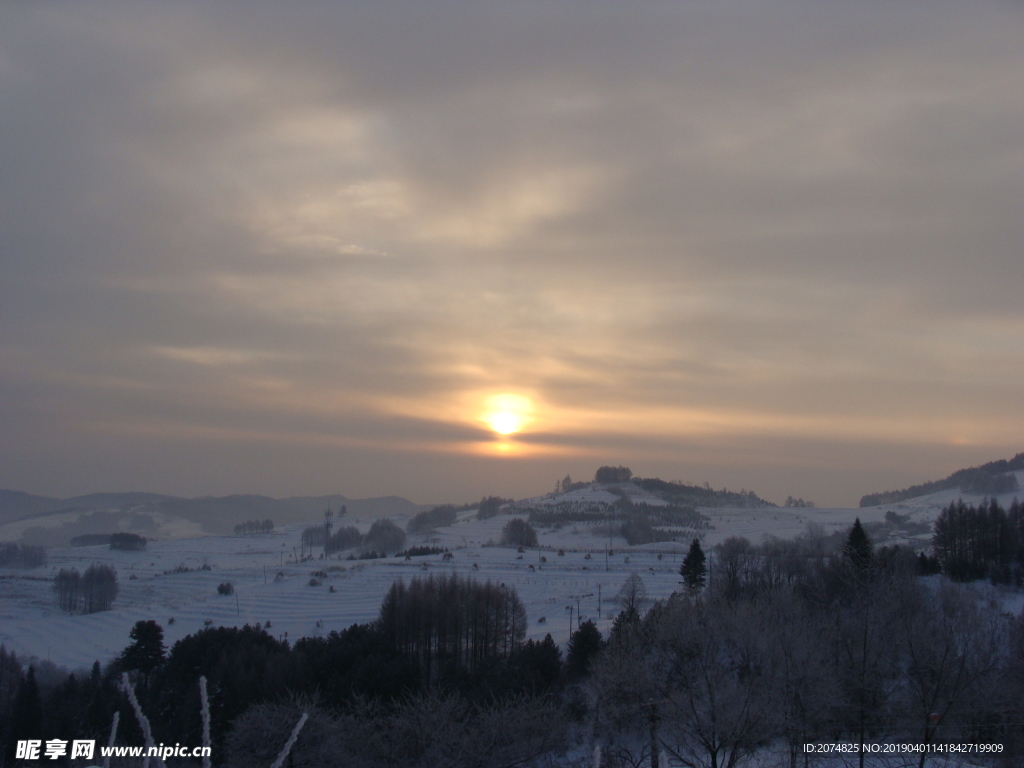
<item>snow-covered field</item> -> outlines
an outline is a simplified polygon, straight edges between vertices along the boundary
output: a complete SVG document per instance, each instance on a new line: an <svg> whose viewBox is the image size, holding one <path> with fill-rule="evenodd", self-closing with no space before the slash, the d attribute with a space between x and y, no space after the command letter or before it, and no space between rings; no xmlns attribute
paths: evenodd
<svg viewBox="0 0 1024 768"><path fill-rule="evenodd" d="M627 547L620 537L612 539L613 555L606 557L607 538L584 524L538 529L540 547L520 554L513 548L493 546L509 516L505 514L480 522L470 510L453 525L423 537L409 537L409 546L425 543L450 549L454 558L446 563L440 555L360 561L333 558L294 562L303 526L290 526L268 534L196 537L151 541L143 552L112 551L106 546L50 549L46 565L32 570L0 569L0 643L22 656L48 660L73 669L111 660L129 643L129 631L136 620L153 619L163 626L167 645L206 626L265 625L273 635L290 639L321 635L376 618L381 601L393 581L433 573L454 572L515 587L529 616L528 637L539 638L550 632L556 641L564 644L580 613L606 631L616 610L612 598L632 571L640 573L651 598L664 598L679 586L678 570L690 540ZM712 527L700 532L706 549L731 536L743 536L756 543L768 536L791 538L804 532L810 522L822 526L826 533L846 530L857 516L865 523L882 522L890 509L917 522L929 522L962 493L948 491L898 504L860 509L776 508L772 507L701 509ZM120 592L111 610L89 615L70 615L57 608L51 580L60 567L84 569L93 563L111 564L118 573ZM560 500L610 502L616 497L596 488L563 495ZM894 536L888 542L925 543L928 533L908 539ZM234 595L218 595L217 585L232 582ZM314 571L327 571L320 585L309 586ZM548 498L529 500L534 506L553 502ZM965 502L979 502L981 497L963 496ZM999 499L1006 507L1014 494ZM365 532L369 520L357 524Z"/></svg>

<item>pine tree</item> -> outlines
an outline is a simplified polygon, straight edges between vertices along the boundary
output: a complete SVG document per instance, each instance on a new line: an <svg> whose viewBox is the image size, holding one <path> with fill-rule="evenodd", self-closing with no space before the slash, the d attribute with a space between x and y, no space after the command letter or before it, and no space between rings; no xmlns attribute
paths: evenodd
<svg viewBox="0 0 1024 768"><path fill-rule="evenodd" d="M26 675L22 682L15 700L10 739L12 748L17 740L34 739L42 739L43 717L42 701L35 675L34 667L30 666Z"/></svg>
<svg viewBox="0 0 1024 768"><path fill-rule="evenodd" d="M567 649L567 659L566 663L567 671L571 678L577 679L587 674L591 660L600 650L603 646L602 635L592 620L588 620L580 625L576 632L571 633Z"/></svg>
<svg viewBox="0 0 1024 768"><path fill-rule="evenodd" d="M148 678L153 671L164 662L166 649L163 643L163 628L153 620L140 620L133 626L129 636L135 642L125 648L119 659L120 669L127 671L137 670L141 673L144 689L148 688Z"/></svg>
<svg viewBox="0 0 1024 768"><path fill-rule="evenodd" d="M702 549L698 538L694 538L689 551L685 558L678 572L685 580L682 582L691 593L697 593L704 587L707 577L706 556Z"/></svg>
<svg viewBox="0 0 1024 768"><path fill-rule="evenodd" d="M872 561L872 545L860 522L858 517L849 532L843 551L844 556L849 560L858 573L866 572Z"/></svg>

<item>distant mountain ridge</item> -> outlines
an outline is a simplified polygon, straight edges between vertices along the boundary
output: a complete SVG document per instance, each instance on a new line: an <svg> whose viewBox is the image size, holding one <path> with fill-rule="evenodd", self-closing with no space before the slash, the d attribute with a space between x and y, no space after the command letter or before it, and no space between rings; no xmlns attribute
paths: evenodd
<svg viewBox="0 0 1024 768"><path fill-rule="evenodd" d="M144 519L159 516L178 518L199 524L207 533L222 534L232 532L235 525L250 519L272 519L276 525L310 522L319 518L328 506L336 511L344 504L350 516L413 515L427 507L398 496L352 499L339 494L279 499L260 495L236 495L189 498L141 492L97 493L63 499L30 494L20 491L0 490L0 525L28 521L44 522L46 517L78 513L79 526L63 523L66 536L94 531L77 529L92 521L87 527L107 526L131 517L131 528L145 532L149 525L138 526Z"/></svg>
<svg viewBox="0 0 1024 768"><path fill-rule="evenodd" d="M895 503L945 490L956 488L965 493L973 493L995 495L1021 490L1016 477L1011 473L1024 469L1024 453L1019 453L1011 459L993 461L977 467L958 470L942 480L928 482L901 490L867 494L861 498L859 507L868 507Z"/></svg>

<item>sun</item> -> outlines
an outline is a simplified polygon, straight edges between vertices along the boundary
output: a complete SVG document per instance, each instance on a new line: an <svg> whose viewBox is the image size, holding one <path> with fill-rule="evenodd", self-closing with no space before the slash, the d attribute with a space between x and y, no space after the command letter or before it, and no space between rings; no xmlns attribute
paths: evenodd
<svg viewBox="0 0 1024 768"><path fill-rule="evenodd" d="M500 394L489 397L485 402L485 409L480 419L496 433L503 436L508 436L521 431L529 423L533 408L532 402L525 396L513 394Z"/></svg>

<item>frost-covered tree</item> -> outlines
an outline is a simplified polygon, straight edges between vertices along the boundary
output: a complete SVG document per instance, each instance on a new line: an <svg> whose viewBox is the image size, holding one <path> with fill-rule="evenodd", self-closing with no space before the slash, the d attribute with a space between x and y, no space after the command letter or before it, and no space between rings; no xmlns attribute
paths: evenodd
<svg viewBox="0 0 1024 768"><path fill-rule="evenodd" d="M633 622L640 620L643 611L649 601L646 586L637 572L633 571L624 582L616 594L614 600L619 606L624 621Z"/></svg>

